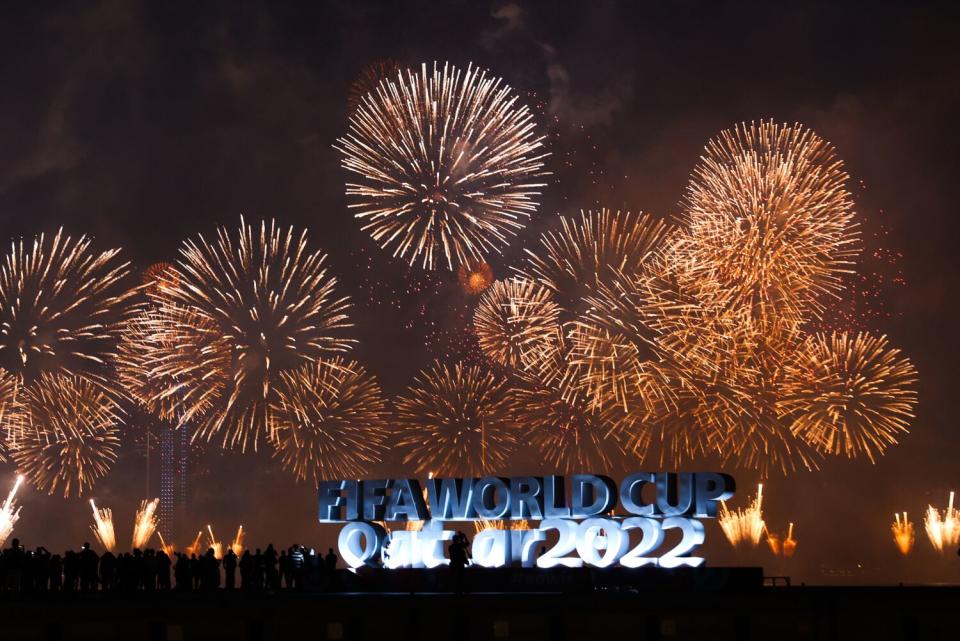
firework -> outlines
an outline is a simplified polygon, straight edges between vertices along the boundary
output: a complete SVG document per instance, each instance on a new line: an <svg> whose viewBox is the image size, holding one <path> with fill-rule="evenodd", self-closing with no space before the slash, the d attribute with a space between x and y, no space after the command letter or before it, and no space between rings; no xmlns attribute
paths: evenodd
<svg viewBox="0 0 960 641"><path fill-rule="evenodd" d="M720 526L726 537L733 547L738 549L745 543L750 544L753 548L757 547L766 528L762 515L762 493L763 485L760 484L755 498L747 508L731 512L727 507L725 502L721 502L719 521Z"/></svg>
<svg viewBox="0 0 960 641"><path fill-rule="evenodd" d="M93 513L94 525L90 526L97 539L106 551L113 552L116 550L116 539L112 516L112 510L108 508L97 508L93 499L89 501Z"/></svg>
<svg viewBox="0 0 960 641"><path fill-rule="evenodd" d="M960 541L960 515L954 507L954 499L955 493L951 490L947 510L942 513L934 507L929 506L924 520L924 524L927 535L932 545L937 552L942 553L946 551L950 553L957 548Z"/></svg>
<svg viewBox="0 0 960 641"><path fill-rule="evenodd" d="M157 534L160 540L161 548L164 554L172 558L176 551L176 547L173 542L167 543L163 538L162 534L157 530Z"/></svg>
<svg viewBox="0 0 960 641"><path fill-rule="evenodd" d="M382 81L400 78L401 72L401 66L397 61L388 58L375 61L365 66L350 87L347 100L348 113L353 114L364 101L367 96L375 91Z"/></svg>
<svg viewBox="0 0 960 641"><path fill-rule="evenodd" d="M243 553L245 533L242 525L240 525L234 538L231 542L229 548L235 555L239 556Z"/></svg>
<svg viewBox="0 0 960 641"><path fill-rule="evenodd" d="M488 263L482 260L470 260L461 264L457 271L458 282L465 293L473 295L481 294L493 281L493 273L492 269Z"/></svg>
<svg viewBox="0 0 960 641"><path fill-rule="evenodd" d="M431 469L439 476L450 475L481 476L502 468L515 446L519 437L518 408L508 379L476 366L470 366L458 363L450 367L436 360L432 366L419 374L405 396L396 399L397 445L405 450L404 464L414 464L419 474Z"/></svg>
<svg viewBox="0 0 960 641"><path fill-rule="evenodd" d="M208 537L207 545L208 549L213 549L215 558L219 560L223 558L224 549L221 541L217 540L212 530L212 528L208 523L207 527Z"/></svg>
<svg viewBox="0 0 960 641"><path fill-rule="evenodd" d="M527 264L518 270L523 276L541 283L553 292L567 309L580 306L585 297L595 292L600 285L615 276L639 274L650 260L670 230L662 221L654 220L650 215L602 209L598 211L582 211L578 218L560 217L561 226L559 230L547 232L541 236L542 255L527 249Z"/></svg>
<svg viewBox="0 0 960 641"><path fill-rule="evenodd" d="M198 531L192 543L184 549L184 553L189 557L201 552L202 541L201 540L202 534L202 530Z"/></svg>
<svg viewBox="0 0 960 641"><path fill-rule="evenodd" d="M308 248L306 232L296 234L292 228L283 231L274 221L260 223L259 232L242 220L237 233L221 228L215 241L209 242L202 237L186 241L182 248L178 282L163 290L158 297L162 308L188 309L189 315L180 322L196 319L196 327L174 330L169 327L161 331L165 348L153 358L165 364L163 373L170 377L168 396L187 380L196 399L217 397L213 409L196 422L195 436L208 440L220 436L224 447L257 448L261 441L275 439L275 424L268 408L276 399L275 388L282 374L349 348L351 341L342 336L342 330L349 326L345 313L346 299L334 297L336 279L327 274L326 255ZM209 352L210 334L229 344L229 365L224 369L220 354L199 365L191 355ZM190 342L166 344L170 333ZM178 318L174 311L166 318Z"/></svg>
<svg viewBox="0 0 960 641"><path fill-rule="evenodd" d="M350 132L334 146L342 155L342 167L357 177L357 183L347 183L346 192L357 217L365 221L364 227L381 246L413 264L418 262L430 270L443 261L451 271L453 266L500 250L538 207L536 200L544 183L536 182L543 174L543 138L537 136L530 110L516 105L516 96L508 85L471 65L464 71L453 66L435 64L431 73L424 63L419 74L411 70L393 80L384 80L365 97L350 119Z"/></svg>
<svg viewBox="0 0 960 641"><path fill-rule="evenodd" d="M753 321L763 324L783 317L796 321L820 314L823 296L835 295L841 286L841 278L858 252L858 236L853 218L851 196L844 186L848 178L832 146L801 125L789 126L763 122L741 125L709 142L699 165L695 169L684 200L686 233L680 235L677 247L680 259L695 280L716 280L724 297L717 303L747 311Z"/></svg>
<svg viewBox="0 0 960 641"><path fill-rule="evenodd" d="M517 386L512 392L519 411L519 421L526 429L525 440L538 450L545 464L566 473L570 473L583 469L612 469L623 449L619 439L610 435L610 430L602 414L592 410L587 399L581 394L564 393L563 387L530 384Z"/></svg>
<svg viewBox="0 0 960 641"><path fill-rule="evenodd" d="M895 519L891 526L891 530L895 544L901 555L905 556L909 555L913 548L915 541L915 528L914 523L909 520L906 512L902 512L902 519L900 514L895 514Z"/></svg>
<svg viewBox="0 0 960 641"><path fill-rule="evenodd" d="M151 501L142 501L140 507L136 513L132 543L132 549L141 549L145 547L156 530L158 523L158 518L154 515L159 504L159 497Z"/></svg>
<svg viewBox="0 0 960 641"><path fill-rule="evenodd" d="M524 279L510 279L495 282L482 296L474 314L474 325L480 347L485 355L498 364L523 370L529 368L541 369L537 365L550 361L560 352L561 330L559 322L560 308L553 302L551 293L545 288L532 281Z"/></svg>
<svg viewBox="0 0 960 641"><path fill-rule="evenodd" d="M163 292L177 286L180 280L179 273L173 264L166 262L161 262L153 264L143 272L143 282L145 289L145 293L152 298L157 298L162 297Z"/></svg>
<svg viewBox="0 0 960 641"><path fill-rule="evenodd" d="M18 475L14 485L0 509L0 548L4 545L19 518L21 508L16 504L15 497L18 490L24 479L23 475Z"/></svg>
<svg viewBox="0 0 960 641"><path fill-rule="evenodd" d="M291 373L284 373L278 391L276 405L271 409L277 425L276 456L299 479L311 478L317 483L321 478L362 476L364 471L377 461L384 450L386 440L385 421L387 414L385 402L376 379L359 363L337 357L328 361L319 361Z"/></svg>
<svg viewBox="0 0 960 641"><path fill-rule="evenodd" d="M475 530L476 533L491 529L509 531L525 531L531 529L529 521L524 519L514 520L492 520L482 519L474 522Z"/></svg>
<svg viewBox="0 0 960 641"><path fill-rule="evenodd" d="M794 529L794 525L791 521L788 525L788 532L783 542L782 551L784 558L791 558L795 553L797 545L797 542L793 535Z"/></svg>
<svg viewBox="0 0 960 641"><path fill-rule="evenodd" d="M908 359L900 357L900 350L888 348L886 336L876 337L861 333L838 332L831 335L821 334L809 337L788 371L788 390L780 406L792 416L792 430L819 450L833 455L866 456L871 462L897 441L897 435L907 432L917 396L914 386L917 379L916 370Z"/></svg>
<svg viewBox="0 0 960 641"><path fill-rule="evenodd" d="M0 462L6 462L7 458L7 453L8 441L15 440L17 436L15 432L11 435L9 423L5 418L15 405L20 384L18 378L0 367L0 426L4 426L0 429Z"/></svg>
<svg viewBox="0 0 960 641"><path fill-rule="evenodd" d="M20 440L13 455L18 467L39 490L47 490L51 495L61 486L65 497L74 492L80 495L108 472L112 463L116 460L119 443L117 425L121 411L114 399L99 386L84 378L73 376L43 374L40 378L22 392L18 407L16 421Z"/></svg>
<svg viewBox="0 0 960 641"><path fill-rule="evenodd" d="M231 365L231 345L214 323L192 310L175 306L162 306L144 310L126 323L126 331L119 345L117 360L117 377L127 393L149 412L163 420L180 425L205 415L219 402L228 384Z"/></svg>

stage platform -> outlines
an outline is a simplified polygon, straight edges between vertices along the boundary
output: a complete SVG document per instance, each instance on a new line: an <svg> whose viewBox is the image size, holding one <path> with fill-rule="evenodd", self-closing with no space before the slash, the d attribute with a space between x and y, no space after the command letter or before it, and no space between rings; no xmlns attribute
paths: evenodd
<svg viewBox="0 0 960 641"><path fill-rule="evenodd" d="M341 592L281 591L276 593L214 592L106 594L30 594L0 593L0 640L9 641L24 639L54 641L270 641L283 639L417 641L542 641L673 640L737 641L756 640L887 640L956 639L960 586L852 587L763 587L758 570L749 568L710 568L706 571L629 571L629 582L609 571L467 571L469 595L444 592L454 578L443 572L406 573L385 580L383 576L341 577Z"/></svg>

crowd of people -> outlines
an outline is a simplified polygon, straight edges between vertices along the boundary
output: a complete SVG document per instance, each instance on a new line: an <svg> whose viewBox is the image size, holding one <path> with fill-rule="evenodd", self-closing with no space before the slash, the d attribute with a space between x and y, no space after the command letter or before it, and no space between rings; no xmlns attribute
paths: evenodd
<svg viewBox="0 0 960 641"><path fill-rule="evenodd" d="M25 592L42 591L151 591L155 590L208 591L221 588L251 591L332 587L336 585L337 556L331 548L325 556L297 544L278 552L271 543L265 549L245 550L239 556L229 549L221 560L212 548L201 554L174 553L173 558L162 550L147 549L115 554L107 551L99 555L85 542L79 552L71 550L62 555L52 554L44 547L29 550L21 546L19 539L13 539L10 546L0 553L0 590Z"/></svg>

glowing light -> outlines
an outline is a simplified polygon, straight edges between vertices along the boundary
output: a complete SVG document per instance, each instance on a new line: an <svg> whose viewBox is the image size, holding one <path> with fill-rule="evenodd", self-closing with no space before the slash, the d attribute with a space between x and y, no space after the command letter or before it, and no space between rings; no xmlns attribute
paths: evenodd
<svg viewBox="0 0 960 641"><path fill-rule="evenodd" d="M132 543L132 549L144 549L158 526L158 518L154 515L159 504L159 497L151 501L141 501L140 507L136 513Z"/></svg>
<svg viewBox="0 0 960 641"><path fill-rule="evenodd" d="M948 506L945 512L941 512L932 506L928 506L924 521L925 530L932 545L937 552L952 554L960 542L960 516L954 506L954 499L955 493L950 491Z"/></svg>
<svg viewBox="0 0 960 641"><path fill-rule="evenodd" d="M91 529L97 539L106 551L113 552L116 550L116 540L112 516L112 511L108 508L98 509L95 504L93 498L89 501L93 514L94 524Z"/></svg>
<svg viewBox="0 0 960 641"><path fill-rule="evenodd" d="M23 475L18 475L15 484L7 496L0 510L0 548L4 545L20 516L21 507L17 506L15 498L18 490L24 479Z"/></svg>
<svg viewBox="0 0 960 641"><path fill-rule="evenodd" d="M892 535L896 546L901 555L906 556L910 554L915 544L915 528L914 523L909 520L906 512L902 512L902 519L900 514L895 514L895 519L891 526Z"/></svg>
<svg viewBox="0 0 960 641"><path fill-rule="evenodd" d="M468 294L475 295L481 294L493 281L493 271L489 264L482 260L470 260L461 264L457 271L457 275L458 281L463 291Z"/></svg>
<svg viewBox="0 0 960 641"><path fill-rule="evenodd" d="M795 553L797 545L797 540L793 537L794 525L791 521L788 526L788 531L786 537L783 542L783 556L786 558L791 558Z"/></svg>
<svg viewBox="0 0 960 641"><path fill-rule="evenodd" d="M197 532L197 534L193 542L184 549L184 553L188 556L190 556L201 553L201 549L202 543L201 539L202 535L202 530Z"/></svg>
<svg viewBox="0 0 960 641"><path fill-rule="evenodd" d="M727 539L733 547L739 549L745 544L749 544L753 548L757 547L766 528L762 513L763 485L759 483L757 495L748 507L731 511L727 507L725 502L721 502L719 517L719 524Z"/></svg>
<svg viewBox="0 0 960 641"><path fill-rule="evenodd" d="M347 183L346 192L352 200L350 206L376 241L397 256L430 269L443 261L451 271L455 265L499 251L538 207L536 200L544 183L535 181L543 175L543 138L537 136L530 110L516 105L516 96L508 85L471 65L464 71L446 63L441 69L435 62L431 73L425 63L418 74L411 69L395 78L382 80L374 92L367 94L351 116L349 133L334 146L342 155L342 167L356 176L357 183Z"/></svg>

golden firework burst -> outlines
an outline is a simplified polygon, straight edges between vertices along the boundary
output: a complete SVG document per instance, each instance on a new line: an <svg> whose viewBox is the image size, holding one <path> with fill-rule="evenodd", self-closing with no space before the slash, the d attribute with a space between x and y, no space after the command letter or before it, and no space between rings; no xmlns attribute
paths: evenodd
<svg viewBox="0 0 960 641"><path fill-rule="evenodd" d="M403 463L414 465L418 473L434 472L438 476L452 475L481 476L501 470L518 442L520 426L517 405L508 379L477 366L457 363L451 367L436 360L432 366L422 371L408 391L395 402L398 433L397 445L405 451Z"/></svg>
<svg viewBox="0 0 960 641"><path fill-rule="evenodd" d="M301 480L309 478L316 482L323 478L347 478L362 477L372 464L377 463L387 447L386 406L377 380L359 363L338 358L322 360L290 373L284 373L272 411L276 422L277 436L274 455L280 458L283 466Z"/></svg>
<svg viewBox="0 0 960 641"><path fill-rule="evenodd" d="M501 365L522 370L542 364L561 349L558 343L562 340L559 321L560 308L555 304L549 291L535 282L525 279L510 279L495 282L481 297L474 314L474 326L481 350L488 358Z"/></svg>
<svg viewBox="0 0 960 641"><path fill-rule="evenodd" d="M741 125L710 141L691 179L683 204L685 233L678 235L675 250L693 277L721 284L715 291L723 296L718 305L748 311L752 321L763 324L785 318L798 322L822 311L821 296L834 294L841 289L841 277L859 251L851 197L844 185L849 178L831 145L800 124L791 126L762 122Z"/></svg>
<svg viewBox="0 0 960 641"><path fill-rule="evenodd" d="M455 265L500 251L536 209L543 174L543 137L537 135L530 110L518 105L512 88L471 65L465 71L454 66L434 64L431 72L425 63L418 74L411 69L394 79L386 79L367 95L350 118L350 132L334 146L342 155L342 167L356 176L358 182L346 184L346 193L364 226L381 246L413 264L419 263L429 270L444 262L451 271Z"/></svg>
<svg viewBox="0 0 960 641"><path fill-rule="evenodd" d="M851 457L866 456L871 462L884 453L887 447L896 443L899 435L907 432L917 398L915 387L917 372L909 360L901 356L899 350L890 348L886 337L859 333L838 332L830 335L822 334L808 337L788 366L785 373L787 391L781 395L780 409L790 415L793 432L823 453Z"/></svg>
<svg viewBox="0 0 960 641"><path fill-rule="evenodd" d="M17 429L21 439L12 454L19 469L38 488L52 494L61 488L65 497L75 492L78 496L92 488L95 482L106 474L116 459L119 443L117 424L120 420L121 410L116 401L97 384L79 376L45 374L24 390L16 412Z"/></svg>
<svg viewBox="0 0 960 641"><path fill-rule="evenodd" d="M206 399L216 398L212 410L196 421L196 437L204 439L222 438L222 446L256 450L262 441L275 439L275 424L269 408L276 399L276 387L283 373L347 350L352 342L342 334L348 326L346 298L335 298L336 279L328 274L324 253L309 250L306 232L297 233L291 228L284 230L273 221L262 221L257 228L242 221L236 233L221 227L214 242L201 237L186 241L181 251L180 281L157 294L165 324L185 310L180 327L166 327L159 332L163 342L173 333L179 341L168 346L176 353L168 358L159 353L153 360L163 363L168 389L159 396L169 398L175 389L189 382L193 405L198 413ZM230 365L224 370L220 347L211 350L211 336L229 346ZM182 356L199 353L209 357L199 363Z"/></svg>
<svg viewBox="0 0 960 641"><path fill-rule="evenodd" d="M459 266L457 273L458 282L463 290L466 294L477 295L483 293L491 284L494 281L492 269L488 263L482 260L471 260L463 263Z"/></svg>

